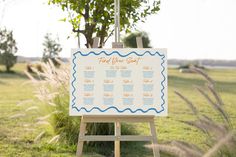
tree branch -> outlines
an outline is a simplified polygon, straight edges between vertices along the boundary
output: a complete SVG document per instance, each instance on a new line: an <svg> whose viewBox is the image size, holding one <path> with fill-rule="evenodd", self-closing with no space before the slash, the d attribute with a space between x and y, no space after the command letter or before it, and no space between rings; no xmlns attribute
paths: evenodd
<svg viewBox="0 0 236 157"><path fill-rule="evenodd" d="M84 34L85 32L85 30L82 30L73 28L72 31L77 33L81 33Z"/></svg>
<svg viewBox="0 0 236 157"><path fill-rule="evenodd" d="M114 28L105 40L104 39L103 45L105 45L105 44L109 38L113 35L114 31Z"/></svg>
<svg viewBox="0 0 236 157"><path fill-rule="evenodd" d="M84 18L85 16L85 14L80 11L77 12L82 15Z"/></svg>

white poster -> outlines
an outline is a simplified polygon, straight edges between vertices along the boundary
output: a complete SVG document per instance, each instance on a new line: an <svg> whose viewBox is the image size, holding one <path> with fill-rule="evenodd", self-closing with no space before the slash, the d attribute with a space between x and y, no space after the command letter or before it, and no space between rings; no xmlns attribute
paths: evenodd
<svg viewBox="0 0 236 157"><path fill-rule="evenodd" d="M70 105L70 116L87 115L145 115L166 116L168 111L167 100L167 62L166 49L80 49L76 52L72 53L71 60Z"/></svg>

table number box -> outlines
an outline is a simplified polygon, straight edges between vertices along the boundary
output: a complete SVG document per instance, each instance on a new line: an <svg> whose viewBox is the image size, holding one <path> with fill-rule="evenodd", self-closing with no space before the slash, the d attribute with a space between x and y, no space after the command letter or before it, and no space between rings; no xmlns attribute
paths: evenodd
<svg viewBox="0 0 236 157"><path fill-rule="evenodd" d="M168 111L167 98L167 62L166 49L80 49L77 51L72 53L71 60L70 104L70 116L91 115L143 115L166 116Z"/></svg>

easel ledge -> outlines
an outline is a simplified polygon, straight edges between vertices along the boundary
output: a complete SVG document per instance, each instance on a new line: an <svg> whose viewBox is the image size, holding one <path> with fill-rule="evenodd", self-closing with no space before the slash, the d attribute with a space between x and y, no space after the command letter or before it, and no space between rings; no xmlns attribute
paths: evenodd
<svg viewBox="0 0 236 157"><path fill-rule="evenodd" d="M83 118L84 122L97 122L97 123L101 122L105 122L107 123L112 122L110 123L115 122L125 122L123 121L128 122L149 122L151 118L152 120L154 117L155 116L150 116L134 115L127 115L129 116L121 115L84 115L83 117L82 115L82 120Z"/></svg>

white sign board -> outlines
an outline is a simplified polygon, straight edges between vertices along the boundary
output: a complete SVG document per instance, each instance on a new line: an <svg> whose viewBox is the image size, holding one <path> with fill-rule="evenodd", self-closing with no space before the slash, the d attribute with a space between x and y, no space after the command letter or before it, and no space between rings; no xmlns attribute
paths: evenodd
<svg viewBox="0 0 236 157"><path fill-rule="evenodd" d="M144 115L167 116L167 62L166 49L81 49L76 52L72 53L71 60L71 77L70 88L71 86L70 95L70 116L87 115Z"/></svg>

